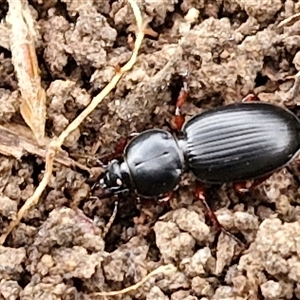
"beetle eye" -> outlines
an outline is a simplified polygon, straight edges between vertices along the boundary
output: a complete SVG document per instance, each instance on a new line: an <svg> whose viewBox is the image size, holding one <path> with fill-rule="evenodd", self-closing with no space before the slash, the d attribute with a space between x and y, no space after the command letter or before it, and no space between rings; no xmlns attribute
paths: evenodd
<svg viewBox="0 0 300 300"><path fill-rule="evenodd" d="M121 179L119 178L116 179L116 183L118 186L122 186L123 183Z"/></svg>

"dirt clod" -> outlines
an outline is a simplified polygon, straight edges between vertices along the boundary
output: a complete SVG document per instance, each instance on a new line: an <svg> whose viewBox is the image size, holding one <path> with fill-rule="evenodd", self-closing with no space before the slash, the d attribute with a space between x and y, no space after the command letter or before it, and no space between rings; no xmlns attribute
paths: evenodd
<svg viewBox="0 0 300 300"><path fill-rule="evenodd" d="M300 299L300 245L298 236L300 231L300 168L298 159L273 175L256 188L244 195L236 194L230 185L209 188L208 200L222 225L245 242L245 249L241 251L233 239L217 230L205 215L203 205L193 199L193 176L186 175L170 201L164 204L128 196L120 200L117 214L104 238L103 234L115 206L114 197L95 198L93 186L102 170L97 162L103 155L112 152L118 141L132 133L156 127L170 130L177 97L188 69L188 99L182 108L187 117L214 107L238 102L249 93L254 93L263 101L287 107L299 116L300 24L300 1L263 0L259 1L241 0L180 0L148 1L137 1L141 10L146 34L139 50L136 63L98 107L64 140L63 149L76 164L63 165L56 160L51 177L37 205L32 207L0 248L0 300L97 299L96 293L118 291L117 296L108 296L104 299L175 300L221 300ZM46 135L49 140L60 135L130 59L137 34L136 18L128 1L82 0L35 0L28 1L34 44L32 50L29 44L19 48L19 53L28 58L33 50L37 55L38 71L35 75L46 95ZM44 173L46 148L40 149L42 154L23 148L16 155L10 154L5 139L0 137L1 148L0 165L0 232L5 233L10 222L16 219L18 211L35 190ZM19 125L26 126L19 107L23 101L12 52L11 27L7 19L10 1L0 0L0 125L15 128ZM173 264L172 271L156 273L140 285L134 286L150 273L167 264ZM15 136L25 137L24 133L15 129ZM19 146L14 139L9 145Z"/></svg>

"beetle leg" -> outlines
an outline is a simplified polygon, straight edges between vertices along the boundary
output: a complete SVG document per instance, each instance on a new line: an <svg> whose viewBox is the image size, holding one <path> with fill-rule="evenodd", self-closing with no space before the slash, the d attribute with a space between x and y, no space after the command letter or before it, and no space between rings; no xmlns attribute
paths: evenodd
<svg viewBox="0 0 300 300"><path fill-rule="evenodd" d="M253 94L248 94L248 95L244 97L241 101L242 102L255 102L260 101L258 97Z"/></svg>
<svg viewBox="0 0 300 300"><path fill-rule="evenodd" d="M168 193L167 193L161 196L158 200L158 202L165 203L163 202L167 202L171 200L173 196L173 191Z"/></svg>
<svg viewBox="0 0 300 300"><path fill-rule="evenodd" d="M198 183L196 183L195 194L196 199L201 201L204 206L205 210L205 212L219 233L221 231L236 241L239 245L243 247L245 246L243 242L241 241L231 233L224 228L219 222L216 215L210 207L206 200L205 189Z"/></svg>
<svg viewBox="0 0 300 300"><path fill-rule="evenodd" d="M248 192L252 189L264 182L264 181L270 177L270 175L267 175L260 178L252 180L250 180L243 182L239 182L233 183L233 187L236 192L240 194L244 194Z"/></svg>
<svg viewBox="0 0 300 300"><path fill-rule="evenodd" d="M204 206L205 210L205 212L209 218L213 223L214 226L219 230L220 230L222 226L221 225L218 220L216 216L208 204L206 200L206 196L205 189L200 184L196 184L195 192L195 196L196 200L200 200Z"/></svg>
<svg viewBox="0 0 300 300"><path fill-rule="evenodd" d="M123 138L125 139L120 140L116 145L114 149L111 153L101 156L98 161L99 161L99 164L104 165L105 165L110 161L117 158L120 158L123 153L123 151L126 146L128 142L128 138Z"/></svg>
<svg viewBox="0 0 300 300"><path fill-rule="evenodd" d="M185 121L185 116L182 114L181 109L182 105L183 105L187 98L187 84L188 83L184 82L178 97L176 104L175 114L174 121L177 130L180 131Z"/></svg>
<svg viewBox="0 0 300 300"><path fill-rule="evenodd" d="M175 113L174 119L175 129L179 131L180 131L185 121L185 116L182 114L181 109L182 106L185 102L187 98L188 94L188 84L187 82L189 74L189 73L188 69L184 79L182 88L181 89L179 95L177 99Z"/></svg>
<svg viewBox="0 0 300 300"><path fill-rule="evenodd" d="M98 159L98 163L102 166L105 166L108 162L114 159L120 158L122 155L124 150L128 143L134 136L138 135L138 133L131 133L128 137L120 140L116 145L114 149L111 153L102 156Z"/></svg>

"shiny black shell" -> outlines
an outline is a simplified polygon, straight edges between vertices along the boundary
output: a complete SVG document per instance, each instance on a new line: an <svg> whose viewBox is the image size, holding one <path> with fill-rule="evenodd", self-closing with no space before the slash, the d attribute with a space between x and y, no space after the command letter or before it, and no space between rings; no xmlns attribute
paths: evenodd
<svg viewBox="0 0 300 300"><path fill-rule="evenodd" d="M298 119L294 114L287 110L280 107L265 103L256 102L234 104L211 110L195 116L187 122L183 129L184 139L183 138L186 163L188 167L200 181L211 183L219 183L236 182L263 177L286 165L298 152L300 147L300 124Z"/></svg>
<svg viewBox="0 0 300 300"><path fill-rule="evenodd" d="M131 141L125 149L124 155L124 159L127 165L132 184L137 193L138 194L144 197L156 197L168 193L173 190L180 181L180 177L184 169L184 159L175 139L169 132L163 130L153 129L144 132L140 134Z"/></svg>

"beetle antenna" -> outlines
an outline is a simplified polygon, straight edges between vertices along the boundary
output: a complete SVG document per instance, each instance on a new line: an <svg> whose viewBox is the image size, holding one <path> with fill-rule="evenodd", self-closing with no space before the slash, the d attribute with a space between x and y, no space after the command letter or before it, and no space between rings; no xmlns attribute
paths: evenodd
<svg viewBox="0 0 300 300"><path fill-rule="evenodd" d="M103 231L102 238L104 239L107 234L109 231L115 219L117 214L119 201L118 197L116 197L114 204L114 208L109 220L105 227Z"/></svg>

